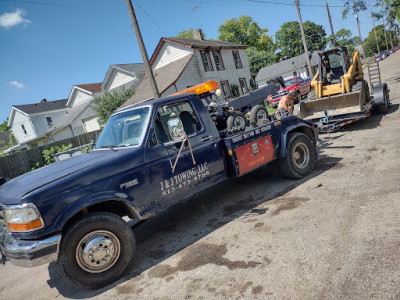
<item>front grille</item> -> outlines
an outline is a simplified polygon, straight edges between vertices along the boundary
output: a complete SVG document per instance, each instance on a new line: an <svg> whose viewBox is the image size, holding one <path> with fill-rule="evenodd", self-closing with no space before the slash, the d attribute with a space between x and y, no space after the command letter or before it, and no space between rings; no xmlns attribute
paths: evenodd
<svg viewBox="0 0 400 300"><path fill-rule="evenodd" d="M280 91L273 95L272 96L272 100L274 100L282 98L283 96L288 94L288 90L282 90L284 91Z"/></svg>

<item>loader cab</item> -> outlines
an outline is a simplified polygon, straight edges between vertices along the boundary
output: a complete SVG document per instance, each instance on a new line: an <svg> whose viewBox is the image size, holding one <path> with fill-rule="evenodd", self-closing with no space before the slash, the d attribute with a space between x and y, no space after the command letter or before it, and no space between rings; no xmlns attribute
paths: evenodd
<svg viewBox="0 0 400 300"><path fill-rule="evenodd" d="M335 84L340 83L341 79L340 79L347 71L348 67L350 64L347 48L343 47L336 47L336 48L326 51L319 53L319 80L325 85Z"/></svg>

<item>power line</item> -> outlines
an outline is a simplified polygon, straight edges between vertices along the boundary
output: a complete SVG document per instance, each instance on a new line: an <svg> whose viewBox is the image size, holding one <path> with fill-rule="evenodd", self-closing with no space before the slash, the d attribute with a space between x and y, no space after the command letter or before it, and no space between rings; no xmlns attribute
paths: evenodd
<svg viewBox="0 0 400 300"><path fill-rule="evenodd" d="M144 9L136 0L133 1L136 3L136 4L149 19L158 29L161 32L165 35L166 35L165 30L164 32L161 28L151 17Z"/></svg>

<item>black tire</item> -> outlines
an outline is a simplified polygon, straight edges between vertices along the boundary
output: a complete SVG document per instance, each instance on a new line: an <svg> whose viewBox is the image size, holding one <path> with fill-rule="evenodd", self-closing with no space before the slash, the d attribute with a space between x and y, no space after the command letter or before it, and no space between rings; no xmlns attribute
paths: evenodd
<svg viewBox="0 0 400 300"><path fill-rule="evenodd" d="M294 104L298 104L302 99L301 95L299 91L297 91L296 96L296 101L295 99Z"/></svg>
<svg viewBox="0 0 400 300"><path fill-rule="evenodd" d="M247 121L245 116L242 112L236 111L231 113L227 120L227 129L231 131L237 132L244 131L246 126Z"/></svg>
<svg viewBox="0 0 400 300"><path fill-rule="evenodd" d="M363 82L364 81L360 81L356 82L351 88L351 91L354 92L360 91L362 90Z"/></svg>
<svg viewBox="0 0 400 300"><path fill-rule="evenodd" d="M58 260L58 265L61 273L75 284L81 287L90 289L99 288L109 284L117 280L121 276L132 260L135 250L135 239L134 234L130 227L118 216L111 213L99 212L97 213L92 213L82 218L75 223L68 229L61 242Z"/></svg>
<svg viewBox="0 0 400 300"><path fill-rule="evenodd" d="M278 159L278 165L283 175L289 178L298 179L302 178L309 174L312 170L314 166L316 157L315 149L312 142L308 136L302 133L292 133L288 135L287 152L285 157Z"/></svg>
<svg viewBox="0 0 400 300"><path fill-rule="evenodd" d="M253 107L250 112L250 122L251 126L255 127L263 125L266 122L270 122L270 117L266 108L260 105L257 105Z"/></svg>
<svg viewBox="0 0 400 300"><path fill-rule="evenodd" d="M389 93L386 87L383 90L384 103L381 104L377 106L377 109L380 114L386 114L388 111L390 106Z"/></svg>
<svg viewBox="0 0 400 300"><path fill-rule="evenodd" d="M308 100L314 100L316 99L315 95L315 91L316 90L312 89L311 90L308 94L307 96Z"/></svg>

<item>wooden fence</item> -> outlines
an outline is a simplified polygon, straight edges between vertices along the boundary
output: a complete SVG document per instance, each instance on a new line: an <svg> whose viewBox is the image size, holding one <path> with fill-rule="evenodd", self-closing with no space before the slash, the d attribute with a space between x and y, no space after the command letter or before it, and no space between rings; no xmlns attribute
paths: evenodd
<svg viewBox="0 0 400 300"><path fill-rule="evenodd" d="M44 165L44 160L42 156L42 151L51 147L72 144L72 147L78 147L89 143L94 140L100 131L95 131L59 141L54 143L9 155L0 158L0 177L9 178L13 178L18 176L31 170L33 165L37 163Z"/></svg>

